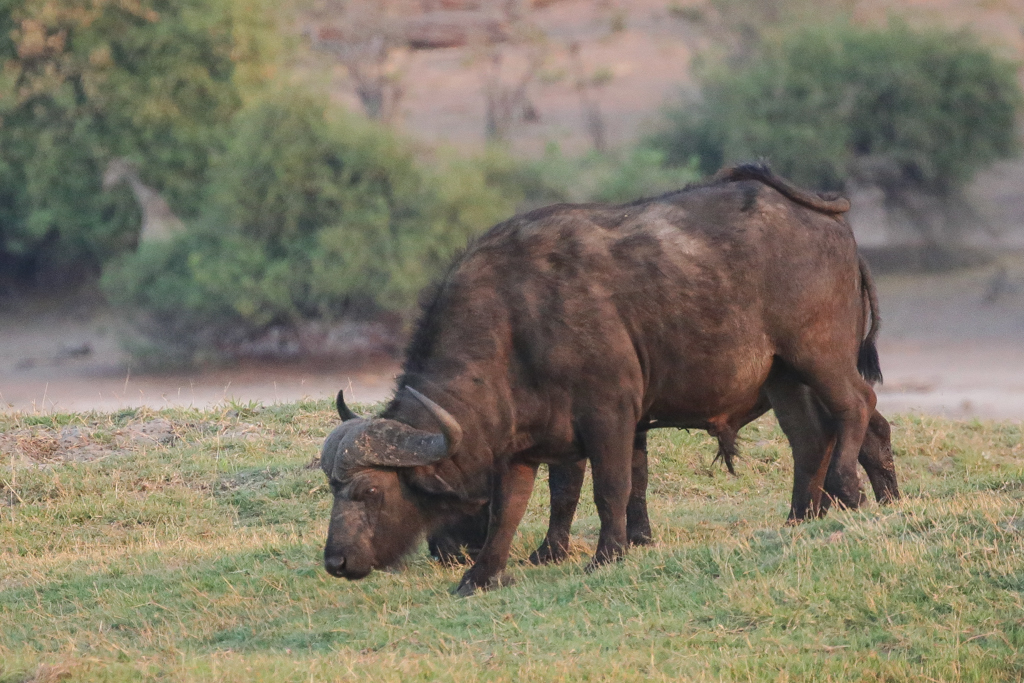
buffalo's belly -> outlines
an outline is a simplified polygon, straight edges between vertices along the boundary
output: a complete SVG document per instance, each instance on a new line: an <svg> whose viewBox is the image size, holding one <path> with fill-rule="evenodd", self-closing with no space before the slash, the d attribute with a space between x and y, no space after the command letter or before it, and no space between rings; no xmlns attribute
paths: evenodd
<svg viewBox="0 0 1024 683"><path fill-rule="evenodd" d="M723 417L733 418L747 414L758 402L761 389L767 379L772 366L773 356L766 348L738 357L714 356L702 358L702 362L681 363L671 368L653 371L646 403L645 417L679 427L707 428L707 424Z"/></svg>
<svg viewBox="0 0 1024 683"><path fill-rule="evenodd" d="M576 462L583 459L584 455L581 446L574 442L561 442L545 441L516 453L516 460L537 465L541 464L560 465Z"/></svg>

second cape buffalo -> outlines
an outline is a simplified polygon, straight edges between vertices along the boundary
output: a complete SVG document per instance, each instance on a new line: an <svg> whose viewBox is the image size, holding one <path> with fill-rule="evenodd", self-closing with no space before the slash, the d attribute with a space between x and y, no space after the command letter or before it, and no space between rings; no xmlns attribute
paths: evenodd
<svg viewBox="0 0 1024 683"><path fill-rule="evenodd" d="M624 552L634 438L640 424L701 428L730 438L767 395L795 452L793 514L799 518L812 510L833 458L837 500L851 508L860 504L857 458L876 399L868 380L880 377L872 319L873 287L843 214L850 207L846 199L826 199L792 186L762 165L727 168L706 184L624 205L557 205L516 216L481 235L449 269L426 304L411 342L394 398L379 417L347 419L326 438L320 461L334 493L324 564L330 574L355 580L398 561L425 531L491 502L486 542L458 586L462 595L497 584L541 463L560 465L590 460L601 530L591 567L611 561ZM830 439L817 427L819 401L835 425Z"/></svg>

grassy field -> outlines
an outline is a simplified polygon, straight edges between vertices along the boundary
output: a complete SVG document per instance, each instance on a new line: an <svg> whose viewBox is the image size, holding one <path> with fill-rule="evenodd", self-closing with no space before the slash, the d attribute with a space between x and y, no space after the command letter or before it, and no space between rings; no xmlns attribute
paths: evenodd
<svg viewBox="0 0 1024 683"><path fill-rule="evenodd" d="M994 681L1024 678L1024 450L1020 424L958 422L902 416L892 420L904 501L893 507L834 513L824 520L785 527L792 462L773 419L747 427L735 479L711 464L714 446L702 432L660 431L651 440L651 508L657 545L632 551L623 562L587 576L582 568L596 540L598 521L588 493L576 522L577 553L563 566L536 568L521 562L542 537L546 521L547 487L540 483L514 548L513 587L461 600L449 594L462 570L435 565L421 548L398 572L377 572L357 584L331 578L320 568L330 495L316 463L320 441L337 420L327 401L272 406L230 405L215 411L126 411L112 415L0 415L0 682L76 680L94 681L547 680Z"/></svg>

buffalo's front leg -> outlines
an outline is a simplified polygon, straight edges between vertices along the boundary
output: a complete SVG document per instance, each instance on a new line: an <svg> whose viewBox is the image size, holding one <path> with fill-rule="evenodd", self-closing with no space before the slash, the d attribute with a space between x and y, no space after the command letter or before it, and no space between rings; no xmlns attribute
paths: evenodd
<svg viewBox="0 0 1024 683"><path fill-rule="evenodd" d="M549 466L549 484L551 500L548 532L542 544L530 556L530 562L534 564L556 563L564 560L568 555L571 526L575 513L585 477L586 461L582 460L577 463ZM648 480L647 431L637 431L634 438L631 472L631 489L626 512L627 539L630 545L646 545L651 543L652 535L647 506L646 495Z"/></svg>
<svg viewBox="0 0 1024 683"><path fill-rule="evenodd" d="M449 522L428 536L428 550L433 557L445 564L464 564L472 562L479 553L486 538L489 520L489 507L485 505L482 510L472 515L462 515Z"/></svg>
<svg viewBox="0 0 1024 683"><path fill-rule="evenodd" d="M586 467L586 459L577 462L561 465L549 465L550 514L548 531L541 545L530 556L529 561L534 564L541 564L561 562L567 557L572 523L582 489Z"/></svg>
<svg viewBox="0 0 1024 683"><path fill-rule="evenodd" d="M530 498L538 466L519 462L510 465L494 474L487 538L474 564L464 575L457 589L457 595L468 596L479 590L486 590L500 584L496 579L507 563L514 534L524 514Z"/></svg>

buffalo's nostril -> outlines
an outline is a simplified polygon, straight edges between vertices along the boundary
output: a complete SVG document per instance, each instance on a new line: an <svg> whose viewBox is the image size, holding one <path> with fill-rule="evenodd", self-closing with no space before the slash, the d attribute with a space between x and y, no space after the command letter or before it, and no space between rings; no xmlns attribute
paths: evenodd
<svg viewBox="0 0 1024 683"><path fill-rule="evenodd" d="M327 572L333 576L342 578L345 565L345 556L334 555L325 557L324 565Z"/></svg>

